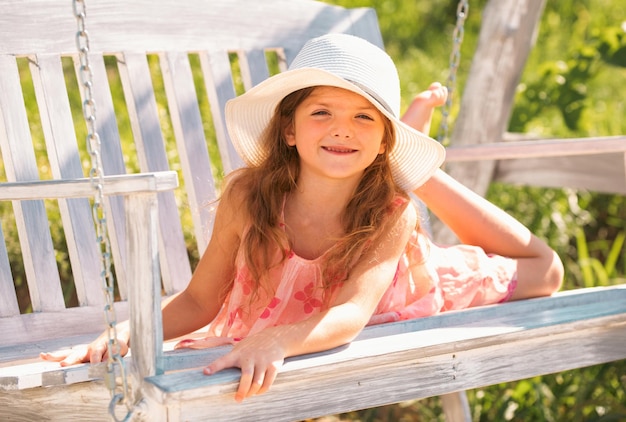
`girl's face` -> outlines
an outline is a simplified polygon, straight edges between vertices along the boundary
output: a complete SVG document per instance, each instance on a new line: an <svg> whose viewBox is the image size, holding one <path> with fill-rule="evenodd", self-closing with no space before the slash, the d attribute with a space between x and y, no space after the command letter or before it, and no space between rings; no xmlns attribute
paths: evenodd
<svg viewBox="0 0 626 422"><path fill-rule="evenodd" d="M293 123L285 131L285 138L288 145L296 147L300 158L301 176L311 174L333 179L351 179L358 181L367 167L372 163L378 154L384 153L386 147L382 142L384 131L384 116L366 99L360 95L340 88L323 86L316 87L306 99L297 106Z"/></svg>

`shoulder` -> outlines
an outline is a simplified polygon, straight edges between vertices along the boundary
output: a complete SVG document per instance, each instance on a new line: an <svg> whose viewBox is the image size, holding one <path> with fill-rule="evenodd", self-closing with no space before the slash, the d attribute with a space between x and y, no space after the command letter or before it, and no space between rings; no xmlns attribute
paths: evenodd
<svg viewBox="0 0 626 422"><path fill-rule="evenodd" d="M236 172L224 181L224 189L217 205L214 230L222 230L228 228L235 231L240 235L248 224L250 224L250 219L247 204L249 200L249 188L242 180L239 171Z"/></svg>
<svg viewBox="0 0 626 422"><path fill-rule="evenodd" d="M392 202L390 208L390 214L392 217L390 220L394 226L401 226L413 229L417 227L418 217L418 210L414 203L408 197L397 195Z"/></svg>

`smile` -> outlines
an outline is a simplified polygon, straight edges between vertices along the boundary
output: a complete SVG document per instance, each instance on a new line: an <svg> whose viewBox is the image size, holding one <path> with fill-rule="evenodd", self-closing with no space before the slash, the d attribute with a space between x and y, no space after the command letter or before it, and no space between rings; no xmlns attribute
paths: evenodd
<svg viewBox="0 0 626 422"><path fill-rule="evenodd" d="M321 147L325 150L329 152L338 153L351 153L356 151L357 150L345 147L328 147L324 146L326 147Z"/></svg>

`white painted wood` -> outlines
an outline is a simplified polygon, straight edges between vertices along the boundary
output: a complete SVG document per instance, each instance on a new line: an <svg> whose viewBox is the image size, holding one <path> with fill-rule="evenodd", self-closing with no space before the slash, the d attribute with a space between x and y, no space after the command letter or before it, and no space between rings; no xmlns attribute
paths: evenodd
<svg viewBox="0 0 626 422"><path fill-rule="evenodd" d="M20 313L16 295L15 287L13 281L10 265L8 258L3 231L0 224L0 318L14 316Z"/></svg>
<svg viewBox="0 0 626 422"><path fill-rule="evenodd" d="M498 162L494 176L494 181L500 181L506 183L559 188L566 187L577 189L583 189L611 194L626 195L626 168L624 164L624 154L597 154L588 156L563 157L508 160Z"/></svg>
<svg viewBox="0 0 626 422"><path fill-rule="evenodd" d="M138 0L131 2L119 0L106 0L88 4L88 23L92 37L90 48L95 52L128 51L141 51L152 52L172 50L188 51L209 50L218 50L226 45L242 49L251 49L269 43L283 45L289 50L299 50L301 43L300 36L292 37L295 33L306 39L330 32L347 32L370 36L382 44L374 10L368 9L347 10L343 8L306 0L273 0L270 8L263 2L251 2L247 0L223 0L218 2L207 0L191 0L183 2L160 2L157 9L151 0ZM29 0L29 7L25 8L22 0L5 0L0 21L0 54L32 54L36 53L75 54L76 47L73 35L76 25L70 6L69 14L54 0ZM13 29L16 22L20 22L20 31L24 36L15 38ZM245 31L238 30L244 22L255 22L245 26ZM195 21L202 24L192 25Z"/></svg>
<svg viewBox="0 0 626 422"><path fill-rule="evenodd" d="M507 127L516 88L528 55L534 43L545 1L529 1L506 0L488 2L482 12L481 29L479 39L461 101L461 109L455 122L450 145L469 145L494 142L500 139ZM466 165L456 164L448 169L451 175L483 195L491 178L494 162L482 162L477 164Z"/></svg>
<svg viewBox="0 0 626 422"><path fill-rule="evenodd" d="M613 360L624 359L626 355L623 345L626 340L626 286L618 286L562 294L550 297L448 313L433 317L368 328L350 345L321 353L289 359L270 392L239 404L233 400L239 374L238 370L228 370L210 377L202 374L201 367L229 349L223 348L206 352L206 357L197 356L197 369L178 371L151 378L155 386L150 395L164 404L175 403L180 407L179 418L183 420L200 420L210 414L212 419L228 421L247 420L249 414L261 414L269 420L297 420L435 395L540 375ZM573 348L585 353L571 353Z"/></svg>
<svg viewBox="0 0 626 422"><path fill-rule="evenodd" d="M91 382L58 387L37 388L26 390L3 391L0 395L0 405L3 410L3 418L9 421L20 422L29 422L48 419L54 421L94 421L111 422L108 412L110 397L106 386L100 381L91 381Z"/></svg>
<svg viewBox="0 0 626 422"><path fill-rule="evenodd" d="M101 54L90 54L90 64L93 74L92 92L96 107L96 117L95 126L100 139L101 147L101 158L104 175L120 175L126 173L119 131L105 65L104 58ZM106 196L104 202L106 213L109 240L111 244L112 257L117 285L122 299L126 299L127 293L126 259L127 253L125 249L125 217L122 197ZM81 81L80 61L75 57L75 68L78 81ZM81 86L79 91L84 102L84 91Z"/></svg>
<svg viewBox="0 0 626 422"><path fill-rule="evenodd" d="M30 63L31 71L47 148L47 155L53 177L57 179L68 179L84 177L63 73L61 61L59 55L42 55L34 58ZM58 203L65 233L65 239L72 268L73 279L80 305L99 305L103 303L99 280L99 268L100 256L97 246L91 206L87 198L70 200L61 199Z"/></svg>
<svg viewBox="0 0 626 422"><path fill-rule="evenodd" d="M196 240L200 254L205 250L209 239L207 229L212 228L212 217L210 207L217 198L208 152L203 125L188 55L183 52L175 51L161 55L161 64L165 88L167 93L170 114L178 148L191 213L194 224Z"/></svg>
<svg viewBox="0 0 626 422"><path fill-rule="evenodd" d="M42 200L13 203L14 212L29 290L33 311L55 311L63 309L64 305L47 217ZM14 57L0 54L0 136L0 144L7 181L18 181L37 180L39 177L37 164L33 148L20 82L17 64Z"/></svg>
<svg viewBox="0 0 626 422"><path fill-rule="evenodd" d="M133 354L132 386L134 400L139 400L143 396L142 392L143 378L163 373L162 361L163 340L161 314L161 285L159 267L157 230L158 223L156 194L128 195L126 201L127 221L128 225L126 229L129 255L129 276L132 281L129 285L130 320L131 331L130 337Z"/></svg>
<svg viewBox="0 0 626 422"><path fill-rule="evenodd" d="M461 392L456 392L444 394L441 395L442 405L445 415L446 422L471 422L472 420L467 394L463 391Z"/></svg>
<svg viewBox="0 0 626 422"><path fill-rule="evenodd" d="M127 52L118 59L118 66L126 97L126 103L135 140L141 172L165 171L169 170L169 166L166 148L162 134L155 96L146 55L141 53ZM187 285L191 276L191 272L189 259L181 225L172 223L181 219L173 192L164 192L158 195L159 219L159 246L164 289L168 295L181 290Z"/></svg>
<svg viewBox="0 0 626 422"><path fill-rule="evenodd" d="M533 139L510 141L506 138L520 139L519 135L505 133L505 141L495 143L453 146L447 149L446 162L452 163L463 162L474 162L484 160L497 160L492 178L493 180L511 184L521 184L548 187L569 187L613 194L626 194L626 168L624 161L626 146L626 136L598 137L571 139Z"/></svg>
<svg viewBox="0 0 626 422"><path fill-rule="evenodd" d="M170 411L179 411L181 420L200 420L211 415L211 420L246 420L246 414L262 414L271 420L295 420L471 388L625 358L626 350L620 346L626 341L626 285L558 293L549 297L446 313L433 317L369 327L351 344L325 352L289 359L271 392L239 404L234 403L233 395L238 379L238 370L227 370L210 377L204 376L200 369L230 348L224 347L207 350L166 352L164 364L167 374L151 378L152 387L148 389L151 398L163 405L171 405ZM22 377L21 383L34 382L32 378L41 373L42 382L50 387L100 376L106 371L103 365L82 365L69 368L51 368ZM5 368L0 368L0 384L5 387L18 383ZM570 353L573 347L584 353ZM279 401L285 406L274 406Z"/></svg>
<svg viewBox="0 0 626 422"><path fill-rule="evenodd" d="M456 162L488 160L505 160L518 158L538 158L589 155L613 153L622 153L626 151L626 136L613 136L609 137L597 137L562 139L530 139L523 141L510 141L482 144L452 146L446 149L446 162Z"/></svg>
<svg viewBox="0 0 626 422"><path fill-rule="evenodd" d="M47 198L70 198L87 197L94 194L90 179L72 179L70 180L40 180L29 182L21 182L3 183L0 192L0 200L33 200L41 197L44 190ZM177 174L173 171L146 173L111 176L104 176L103 193L108 196L115 195L124 195L143 192L159 192L173 189L178 186Z"/></svg>
<svg viewBox="0 0 626 422"><path fill-rule="evenodd" d="M210 102L213 121L216 122L215 126L216 136L220 152L220 155L225 174L233 170L242 166L243 162L235 150L227 132L224 111L226 102L236 96L228 52L224 50L218 51L213 51L209 54L205 53L200 53L201 66L206 86L207 96ZM243 78L246 79L244 74Z"/></svg>

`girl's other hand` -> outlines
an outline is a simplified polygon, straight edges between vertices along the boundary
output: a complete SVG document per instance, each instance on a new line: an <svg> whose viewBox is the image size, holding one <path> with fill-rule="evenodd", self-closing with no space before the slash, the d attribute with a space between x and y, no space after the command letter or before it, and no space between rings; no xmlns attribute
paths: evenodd
<svg viewBox="0 0 626 422"><path fill-rule="evenodd" d="M205 374L210 375L227 368L238 366L241 370L241 377L238 389L235 395L235 401L240 402L249 397L267 392L275 380L279 370L284 365L285 352L284 348L276 337L267 332L272 330L266 330L235 343L234 348L227 354L217 359L204 369Z"/></svg>
<svg viewBox="0 0 626 422"><path fill-rule="evenodd" d="M103 334L94 341L88 345L82 345L74 347L70 349L64 349L51 352L43 352L39 355L41 359L52 362L59 362L62 367L70 366L81 363L98 363L108 359L108 353L107 349L108 337ZM118 338L119 351L121 356L125 356L129 351L128 343L124 340Z"/></svg>

